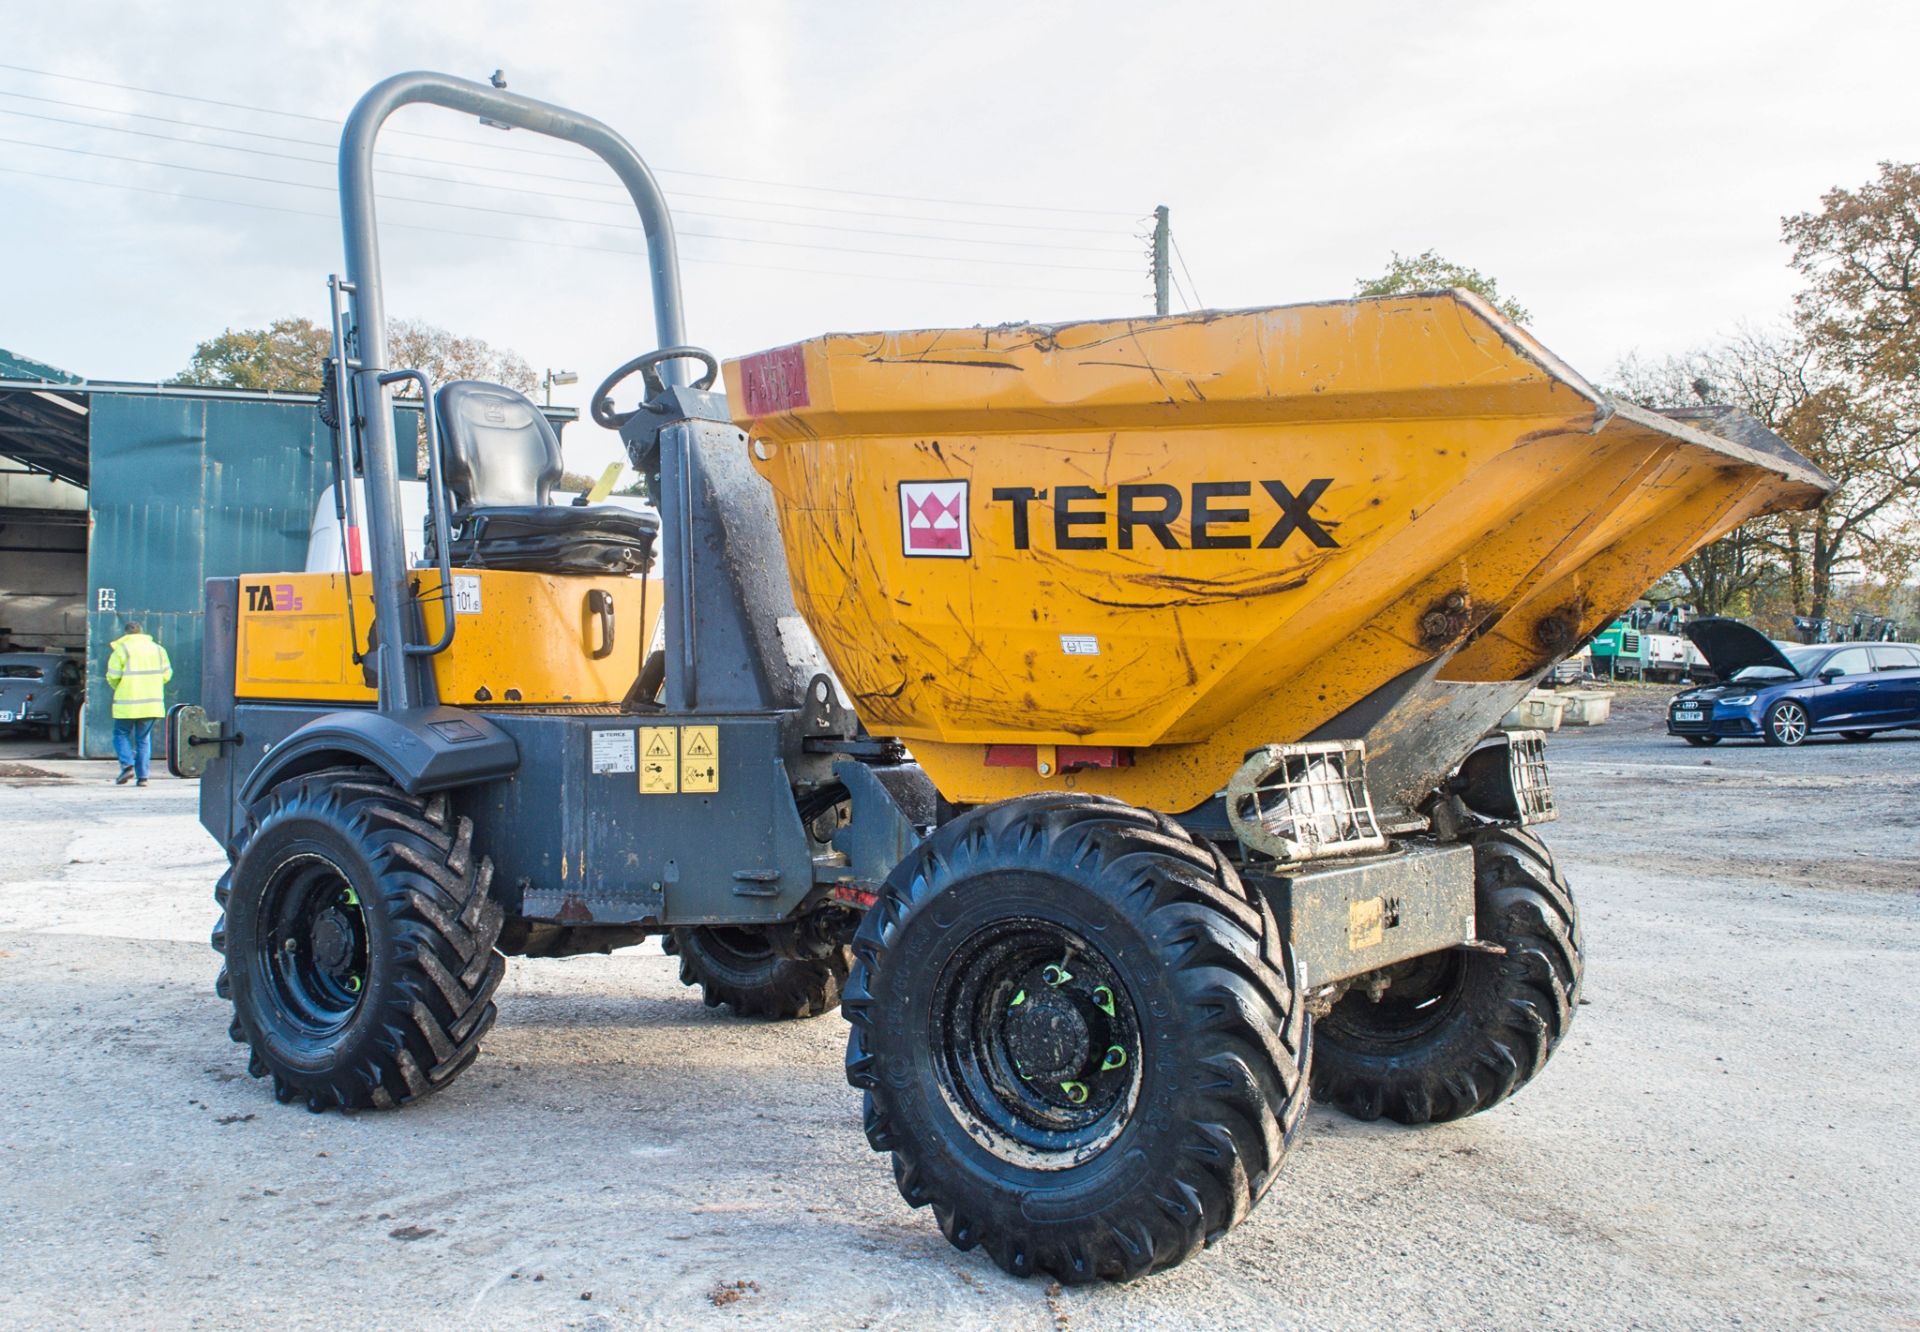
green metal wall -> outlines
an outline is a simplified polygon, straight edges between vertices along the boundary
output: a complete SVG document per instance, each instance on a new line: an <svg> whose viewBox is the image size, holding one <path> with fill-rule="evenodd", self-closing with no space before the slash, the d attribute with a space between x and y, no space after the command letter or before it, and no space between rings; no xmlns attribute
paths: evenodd
<svg viewBox="0 0 1920 1332"><path fill-rule="evenodd" d="M313 506L331 478L331 442L310 401L283 402L156 393L92 394L88 648L89 692L82 733L83 752L90 757L111 756L111 693L103 678L113 639L122 634L124 617L135 612L170 654L175 674L167 692L167 704L197 699L201 666L203 581L211 577L300 569L304 563ZM414 440L418 409L398 408L396 439ZM401 447L401 475L415 476L414 448ZM111 590L114 610L102 609L102 590Z"/></svg>

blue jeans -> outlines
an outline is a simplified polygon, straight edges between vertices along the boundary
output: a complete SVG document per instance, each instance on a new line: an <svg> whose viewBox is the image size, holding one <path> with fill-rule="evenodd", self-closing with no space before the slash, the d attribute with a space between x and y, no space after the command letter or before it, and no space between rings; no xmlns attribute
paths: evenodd
<svg viewBox="0 0 1920 1332"><path fill-rule="evenodd" d="M144 781L148 779L154 718L140 719L115 719L113 727L113 741L116 754L123 768L133 768L137 780Z"/></svg>

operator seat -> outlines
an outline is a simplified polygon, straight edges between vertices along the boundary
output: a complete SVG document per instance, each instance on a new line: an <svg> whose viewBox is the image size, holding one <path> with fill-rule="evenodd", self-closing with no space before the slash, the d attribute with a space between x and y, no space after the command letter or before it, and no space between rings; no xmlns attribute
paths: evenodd
<svg viewBox="0 0 1920 1332"><path fill-rule="evenodd" d="M552 505L552 489L564 473L558 435L542 412L525 396L501 385L467 380L448 383L435 394L447 483L452 499L450 555L453 566L565 574L640 573L651 567L659 523L657 515L612 506ZM428 563L438 561L430 518L427 525Z"/></svg>

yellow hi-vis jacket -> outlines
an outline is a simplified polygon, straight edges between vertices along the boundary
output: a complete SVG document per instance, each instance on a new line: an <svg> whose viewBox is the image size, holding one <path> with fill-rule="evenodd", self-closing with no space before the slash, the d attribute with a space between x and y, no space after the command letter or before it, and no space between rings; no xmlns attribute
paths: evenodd
<svg viewBox="0 0 1920 1332"><path fill-rule="evenodd" d="M167 651L144 632L126 635L114 641L105 676L114 693L112 715L116 720L158 718L165 716L164 687L173 674Z"/></svg>

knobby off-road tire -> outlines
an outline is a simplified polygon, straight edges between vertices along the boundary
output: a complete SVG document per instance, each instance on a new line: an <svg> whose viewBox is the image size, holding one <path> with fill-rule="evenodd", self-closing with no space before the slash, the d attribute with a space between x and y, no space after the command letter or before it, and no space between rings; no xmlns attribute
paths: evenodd
<svg viewBox="0 0 1920 1332"><path fill-rule="evenodd" d="M675 927L662 942L666 953L680 957L680 982L700 988L707 1007L729 1006L737 1016L779 1020L819 1017L839 1007L852 963L851 949L843 945L829 949L819 959L799 960L781 956L768 941L766 930L745 926ZM819 849L831 848L832 824L848 795L840 783L829 783L796 797L796 809L802 824Z"/></svg>
<svg viewBox="0 0 1920 1332"><path fill-rule="evenodd" d="M1314 1028L1313 1096L1365 1121L1385 1117L1410 1125L1448 1121L1485 1110L1505 1100L1540 1072L1568 1030L1578 1002L1583 967L1578 917L1570 889L1543 843L1517 828L1489 829L1474 838L1478 938L1502 946L1504 954L1454 949L1409 963L1376 1004L1359 988L1349 991Z"/></svg>
<svg viewBox="0 0 1920 1332"><path fill-rule="evenodd" d="M1168 819L1103 798L1045 794L979 808L949 823L897 868L858 932L844 1009L849 1019L848 1081L865 1092L865 1131L874 1150L891 1152L897 1187L912 1207L931 1206L943 1234L960 1250L981 1246L1013 1275L1048 1274L1065 1283L1131 1279L1177 1264L1236 1225L1274 1182L1308 1101L1309 1029L1296 969L1270 908L1244 891L1231 863Z"/></svg>
<svg viewBox="0 0 1920 1332"><path fill-rule="evenodd" d="M803 961L781 957L768 943L764 932L748 927L711 926L675 928L662 943L666 953L679 956L681 983L700 987L707 1007L729 1006L737 1016L781 1020L819 1017L839 1007L852 962L851 949L835 948L823 960Z"/></svg>
<svg viewBox="0 0 1920 1332"><path fill-rule="evenodd" d="M471 1063L496 1014L492 998L506 967L494 945L502 929L503 911L490 897L491 862L473 852L471 820L451 817L447 796L410 797L373 770L343 767L287 780L252 807L243 846L214 893L224 912L211 940L225 960L215 990L234 1004L231 1038L250 1047L249 1073L270 1078L278 1101L302 1101L312 1110L394 1107L442 1089Z"/></svg>

